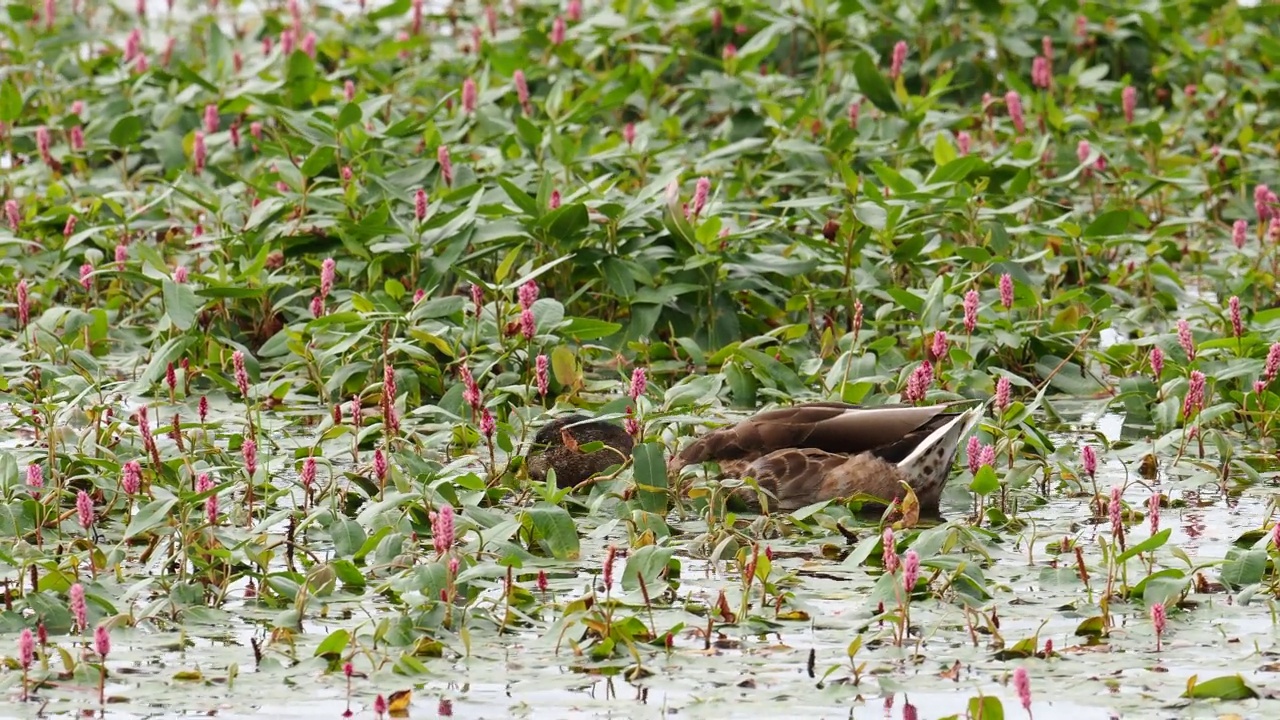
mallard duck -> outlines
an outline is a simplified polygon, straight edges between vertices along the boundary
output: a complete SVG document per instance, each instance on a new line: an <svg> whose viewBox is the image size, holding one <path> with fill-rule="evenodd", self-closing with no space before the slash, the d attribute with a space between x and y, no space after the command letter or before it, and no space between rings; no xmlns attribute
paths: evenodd
<svg viewBox="0 0 1280 720"><path fill-rule="evenodd" d="M902 482L913 488L923 511L935 511L961 441L971 433L983 415L984 404L961 411L954 409L958 402L927 406L893 405L866 407L839 402L815 402L761 412L733 425L707 433L671 458L667 468L673 478L686 466L711 461L718 463L722 477L751 478L772 497L765 500L771 510L792 511L816 502L862 495L877 497L887 503L904 494ZM734 491L733 498L754 512L762 510L758 492L746 486Z"/></svg>
<svg viewBox="0 0 1280 720"><path fill-rule="evenodd" d="M903 495L903 481L915 491L923 511L935 511L961 440L969 435L982 417L984 405L956 411L957 402L930 406L893 405L866 407L838 402L813 402L761 412L730 426L712 431L693 442L667 461L668 473L674 479L686 466L715 461L723 478L753 478L767 494L767 509L790 512L815 502L864 495L882 499L886 503ZM554 468L560 487L573 486L629 457L635 441L618 425L577 414L551 421L538 432L526 459L531 477L543 482L548 468ZM731 493L733 502L757 513L763 509L756 489L744 486ZM591 453L580 453L576 447L599 439L607 447Z"/></svg>
<svg viewBox="0 0 1280 720"><path fill-rule="evenodd" d="M573 414L549 421L536 433L533 444L526 455L526 464L530 475L536 482L545 482L547 471L554 468L558 488L573 487L612 466L622 464L630 457L635 441L622 427L607 421L595 420L580 414ZM606 446L591 453L580 452L579 447L595 441L602 441Z"/></svg>

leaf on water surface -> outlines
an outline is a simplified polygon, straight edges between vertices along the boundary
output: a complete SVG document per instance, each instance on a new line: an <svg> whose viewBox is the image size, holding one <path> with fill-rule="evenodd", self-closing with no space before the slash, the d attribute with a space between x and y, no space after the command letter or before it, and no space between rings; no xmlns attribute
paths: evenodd
<svg viewBox="0 0 1280 720"><path fill-rule="evenodd" d="M1263 548L1257 548L1248 550L1229 553L1227 561L1221 566L1220 577L1221 581L1228 586L1236 589L1260 582L1264 576L1268 560L1267 550Z"/></svg>
<svg viewBox="0 0 1280 720"><path fill-rule="evenodd" d="M550 554L558 560L577 560L580 554L580 542L576 526L573 519L565 508L545 503L540 503L525 510L523 514L525 527L533 532L534 539L541 542Z"/></svg>
<svg viewBox="0 0 1280 720"><path fill-rule="evenodd" d="M130 521L124 533L124 539L128 539L172 522L171 511L178 502L178 498L174 497L156 499L142 506Z"/></svg>
<svg viewBox="0 0 1280 720"><path fill-rule="evenodd" d="M992 696L978 696L970 699L968 703L968 720L1003 720L1004 716L1003 706L999 698Z"/></svg>
<svg viewBox="0 0 1280 720"><path fill-rule="evenodd" d="M340 657L345 651L351 640L351 632L345 629L339 629L329 634L317 647L312 655L317 657L328 656L332 659Z"/></svg>
<svg viewBox="0 0 1280 720"><path fill-rule="evenodd" d="M1202 682L1198 682L1198 675L1192 675L1187 681L1186 691L1180 697L1196 699L1241 700L1259 698L1258 692L1247 684L1241 675L1236 675L1219 677Z"/></svg>

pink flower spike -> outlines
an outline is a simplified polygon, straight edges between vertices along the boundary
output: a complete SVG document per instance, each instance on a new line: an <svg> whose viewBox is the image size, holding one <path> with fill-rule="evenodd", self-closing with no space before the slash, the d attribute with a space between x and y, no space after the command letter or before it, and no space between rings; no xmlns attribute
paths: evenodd
<svg viewBox="0 0 1280 720"><path fill-rule="evenodd" d="M38 490L44 487L44 481L42 467L35 463L31 463L27 466L26 475L26 485L33 490Z"/></svg>
<svg viewBox="0 0 1280 720"><path fill-rule="evenodd" d="M4 208L6 218L10 226L10 229L16 233L20 229L21 221L21 215L18 203L15 199L9 199L5 201Z"/></svg>
<svg viewBox="0 0 1280 720"><path fill-rule="evenodd" d="M999 291L1001 304L1007 309L1012 307L1014 300L1014 290L1013 281L1009 273L1003 273L999 280Z"/></svg>
<svg viewBox="0 0 1280 720"><path fill-rule="evenodd" d="M1185 319L1180 319L1176 322L1178 341L1184 352L1187 358L1188 362L1193 362L1196 357L1196 347L1189 324Z"/></svg>
<svg viewBox="0 0 1280 720"><path fill-rule="evenodd" d="M535 363L535 378L538 394L543 397L547 396L549 389L549 359L544 353L537 356Z"/></svg>
<svg viewBox="0 0 1280 720"><path fill-rule="evenodd" d="M614 566L617 552L617 547L612 544L608 546L602 566L602 578L606 592L612 587L613 581Z"/></svg>
<svg viewBox="0 0 1280 720"><path fill-rule="evenodd" d="M1164 366L1164 354L1162 350L1159 346L1153 346L1149 354L1149 361L1155 379L1159 382Z"/></svg>
<svg viewBox="0 0 1280 720"><path fill-rule="evenodd" d="M522 309L530 309L539 296L539 289L535 280L531 279L521 285L518 290L518 297L519 303Z"/></svg>
<svg viewBox="0 0 1280 720"><path fill-rule="evenodd" d="M628 123L623 127L622 136L624 140L629 146L633 146L636 138L636 129L634 123Z"/></svg>
<svg viewBox="0 0 1280 720"><path fill-rule="evenodd" d="M1239 250L1244 248L1247 240L1248 224L1246 220L1241 219L1235 221L1232 228L1232 240L1235 247Z"/></svg>
<svg viewBox="0 0 1280 720"><path fill-rule="evenodd" d="M246 473L251 480L255 474L258 466L257 461L257 446L255 441L251 439L245 439L242 443L241 449L245 467Z"/></svg>
<svg viewBox="0 0 1280 720"><path fill-rule="evenodd" d="M691 208L691 214L693 218L699 217L706 205L709 196L711 185L710 181L707 177L702 177L697 180Z"/></svg>
<svg viewBox="0 0 1280 720"><path fill-rule="evenodd" d="M1038 56L1033 59L1032 74L1032 82L1035 87L1045 90L1050 88L1052 81L1052 71L1048 58L1042 56Z"/></svg>
<svg viewBox="0 0 1280 720"><path fill-rule="evenodd" d="M344 98L345 102L349 103L354 102L356 90L354 82L350 79L344 81Z"/></svg>
<svg viewBox="0 0 1280 720"><path fill-rule="evenodd" d="M884 569L887 574L892 574L896 572L899 564L899 558L896 552L896 543L894 533L892 527L886 527L883 532L882 537L882 557Z"/></svg>
<svg viewBox="0 0 1280 720"><path fill-rule="evenodd" d="M91 290L93 286L93 278L94 268L91 263L83 263L80 269L80 283L86 291Z"/></svg>
<svg viewBox="0 0 1280 720"><path fill-rule="evenodd" d="M957 148L960 155L963 156L970 154L972 140L970 134L965 131L960 131L956 136Z"/></svg>
<svg viewBox="0 0 1280 720"><path fill-rule="evenodd" d="M1092 446L1085 444L1081 451L1082 463L1085 474L1092 478L1096 476L1097 468L1097 461L1096 452Z"/></svg>
<svg viewBox="0 0 1280 720"><path fill-rule="evenodd" d="M473 78L469 77L464 80L462 88L461 101L463 111L468 114L474 114L476 110L478 92L476 84Z"/></svg>
<svg viewBox="0 0 1280 720"><path fill-rule="evenodd" d="M913 593L918 580L920 558L918 554L914 549L909 549L903 556L902 560L903 572L903 583L904 591L909 595Z"/></svg>
<svg viewBox="0 0 1280 720"><path fill-rule="evenodd" d="M414 197L415 217L418 222L422 222L427 217L428 199L424 190L420 188L415 191Z"/></svg>
<svg viewBox="0 0 1280 720"><path fill-rule="evenodd" d="M523 309L520 315L520 325L521 333L526 340L532 340L536 334L536 321L535 317L530 309Z"/></svg>
<svg viewBox="0 0 1280 720"><path fill-rule="evenodd" d="M496 429L496 423L494 418L487 406L481 410L480 429L483 435L487 438L491 438Z"/></svg>
<svg viewBox="0 0 1280 720"><path fill-rule="evenodd" d="M1238 296L1232 296L1229 300L1229 314L1234 336L1239 339L1243 334L1243 323L1241 313L1240 300Z"/></svg>
<svg viewBox="0 0 1280 720"><path fill-rule="evenodd" d="M1150 609L1150 613L1154 629L1157 636L1157 652L1162 651L1162 641L1167 622L1167 611L1164 603L1153 603Z"/></svg>
<svg viewBox="0 0 1280 720"><path fill-rule="evenodd" d="M27 286L27 279L23 278L18 281L18 287L15 291L18 303L18 328L26 328L31 321L31 293L29 293Z"/></svg>
<svg viewBox="0 0 1280 720"><path fill-rule="evenodd" d="M923 362L915 368L909 378L902 398L909 403L917 403L924 399L928 389L933 380L933 368L931 363Z"/></svg>
<svg viewBox="0 0 1280 720"><path fill-rule="evenodd" d="M32 631L28 628L23 628L19 636L18 647L18 661L20 666L24 672L30 669L34 661L35 655L35 639Z"/></svg>
<svg viewBox="0 0 1280 720"><path fill-rule="evenodd" d="M446 185L451 187L453 183L453 168L449 150L447 145L441 145L437 150L437 161L440 168L441 176Z"/></svg>
<svg viewBox="0 0 1280 720"><path fill-rule="evenodd" d="M1122 103L1123 113L1127 123L1133 124L1134 118L1137 100L1137 90L1132 86L1126 86L1122 92Z"/></svg>
<svg viewBox="0 0 1280 720"><path fill-rule="evenodd" d="M198 175L203 173L206 164L207 156L207 151L205 143L205 136L204 132L199 130L194 133L192 158L193 157L194 172Z"/></svg>
<svg viewBox="0 0 1280 720"><path fill-rule="evenodd" d="M1149 526L1151 535L1158 534L1160 527L1160 519L1161 497L1160 492L1154 492L1148 500L1148 514Z"/></svg>
<svg viewBox="0 0 1280 720"><path fill-rule="evenodd" d="M938 330L934 333L929 353L935 363L946 357L949 343L945 331Z"/></svg>
<svg viewBox="0 0 1280 720"><path fill-rule="evenodd" d="M336 273L336 261L332 258L327 258L323 261L321 272L320 294L321 298L327 299L332 289Z"/></svg>
<svg viewBox="0 0 1280 720"><path fill-rule="evenodd" d="M205 133L210 135L216 133L219 127L219 115L217 105L212 103L206 105L204 112L204 127Z"/></svg>
<svg viewBox="0 0 1280 720"><path fill-rule="evenodd" d="M88 530L94 523L95 518L93 502L89 494L85 490L80 490L77 495L76 508L79 523L82 529Z"/></svg>
<svg viewBox="0 0 1280 720"><path fill-rule="evenodd" d="M98 625L95 630L94 637L94 644L95 650L99 657L104 661L109 654L111 647L109 633L105 623Z"/></svg>
<svg viewBox="0 0 1280 720"><path fill-rule="evenodd" d="M123 467L121 483L122 488L126 494L131 495L137 494L141 487L142 473L140 463L136 460L129 460Z"/></svg>
<svg viewBox="0 0 1280 720"><path fill-rule="evenodd" d="M529 89L525 75L522 70L518 69L513 74L513 81L517 94L517 98L524 114L527 116L532 114L532 110L530 102L530 94Z"/></svg>
<svg viewBox="0 0 1280 720"><path fill-rule="evenodd" d="M1183 413L1184 419L1189 420L1194 413L1205 408L1205 393L1206 379L1204 374L1197 370L1192 370L1189 377L1187 394L1184 399Z"/></svg>
<svg viewBox="0 0 1280 720"><path fill-rule="evenodd" d="M1122 514L1122 488L1118 485L1113 485L1110 492L1110 497L1108 505L1108 512L1112 535L1117 539L1123 541L1124 528Z"/></svg>
<svg viewBox="0 0 1280 720"><path fill-rule="evenodd" d="M1009 116L1014 125L1017 134L1021 135L1025 130L1025 120L1020 95L1015 91L1011 90L1005 94L1005 99Z"/></svg>
<svg viewBox="0 0 1280 720"><path fill-rule="evenodd" d="M438 512L431 514L434 550L442 557L455 544L454 515L454 510L451 504L443 504Z"/></svg>
<svg viewBox="0 0 1280 720"><path fill-rule="evenodd" d="M1268 384L1275 379L1280 372L1280 342L1275 342L1270 347L1264 365L1263 379Z"/></svg>
<svg viewBox="0 0 1280 720"><path fill-rule="evenodd" d="M644 394L647 386L647 373L644 367L635 367L632 373L628 390L628 396L634 401Z"/></svg>
<svg viewBox="0 0 1280 720"><path fill-rule="evenodd" d="M979 293L975 289L971 289L964 295L963 306L963 323L967 334L972 335L976 327L978 310L980 299Z"/></svg>
<svg viewBox="0 0 1280 720"><path fill-rule="evenodd" d="M87 608L84 589L80 583L75 583L69 589L69 608L75 621L75 626L78 631L82 632L88 629L87 616Z"/></svg>
<svg viewBox="0 0 1280 720"><path fill-rule="evenodd" d="M553 22L552 29L550 35L550 41L553 46L561 45L565 41L566 26L565 19L561 16L557 16Z"/></svg>
<svg viewBox="0 0 1280 720"><path fill-rule="evenodd" d="M1032 703L1029 676L1027 670L1023 667L1017 667L1013 673L1013 683L1020 702L1024 709L1030 714L1031 705Z"/></svg>
<svg viewBox="0 0 1280 720"><path fill-rule="evenodd" d="M976 475L981 468L981 461L982 443L977 435L971 435L968 440L966 449L966 453L968 465L971 474Z"/></svg>
<svg viewBox="0 0 1280 720"><path fill-rule="evenodd" d="M55 162L51 154L51 137L50 132L46 126L42 125L36 129L36 142L38 151L43 161L46 165L53 166Z"/></svg>
<svg viewBox="0 0 1280 720"><path fill-rule="evenodd" d="M245 357L242 351L237 350L233 354L233 358L234 376L237 387L243 397L247 399L249 396L249 380L245 363Z"/></svg>
<svg viewBox="0 0 1280 720"><path fill-rule="evenodd" d="M908 46L906 42L900 40L894 46L892 51L890 71L889 74L890 79L895 80L900 76L908 53Z"/></svg>

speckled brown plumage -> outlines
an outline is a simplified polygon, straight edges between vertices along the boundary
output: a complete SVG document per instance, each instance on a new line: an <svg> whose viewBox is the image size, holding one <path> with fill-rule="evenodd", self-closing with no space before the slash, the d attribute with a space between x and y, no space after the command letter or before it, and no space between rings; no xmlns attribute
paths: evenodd
<svg viewBox="0 0 1280 720"><path fill-rule="evenodd" d="M880 498L886 503L903 494L902 483L910 484L924 510L936 510L959 444L981 417L981 407L957 413L951 404L922 407L898 405L867 408L838 402L816 402L759 413L734 425L713 431L692 443L668 462L668 471L674 476L687 465L717 461L723 477L754 478L760 487L774 497L764 499L768 510L792 511L814 502L864 495ZM759 493L750 487L735 490L731 500L749 510L762 511Z"/></svg>
<svg viewBox="0 0 1280 720"><path fill-rule="evenodd" d="M573 487L612 466L622 464L630 455L634 445L633 439L619 426L606 421L595 421L578 413L553 420L542 427L535 436L533 445L525 456L530 476L536 481L544 482L549 469L554 468L558 487ZM606 447L591 453L582 453L578 447L594 441L604 442ZM572 442L566 443L565 434L570 436Z"/></svg>

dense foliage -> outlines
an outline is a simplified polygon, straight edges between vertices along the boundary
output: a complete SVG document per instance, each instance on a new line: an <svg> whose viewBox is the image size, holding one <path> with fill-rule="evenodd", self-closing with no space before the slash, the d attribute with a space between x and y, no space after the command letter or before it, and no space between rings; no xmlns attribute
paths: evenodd
<svg viewBox="0 0 1280 720"><path fill-rule="evenodd" d="M1256 709L1274 659L1280 530L1261 489L1275 486L1280 404L1280 205L1277 8L1191 1L1078 8L1075 3L623 2L300 3L296 2L0 2L0 284L5 442L0 464L0 632L16 651L0 681L12 695L81 707L108 701L194 712L288 703L300 713L364 705L407 684L489 713L610 704L577 691L615 673L688 716L740 699L787 713L844 706L875 693L908 693L901 711L989 718L1079 674L1072 657L1140 672L1146 695L1109 698L1099 677L1054 694L1065 708L1228 699ZM919 519L908 503L869 518L854 500L765 517L726 514L712 501L727 484L667 474L663 459L688 436L748 408L804 400L929 403L991 397L991 415L954 474L942 523ZM576 492L529 480L522 458L540 421L577 406L623 423L639 442L630 462ZM1247 649L1219 653L1227 616ZM278 681L325 676L321 696ZM1127 653L1183 653L1172 674L1154 658ZM1205 517L1224 523L1206 545Z"/></svg>

